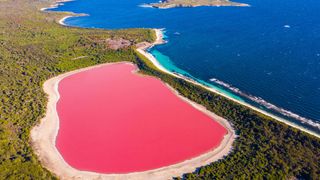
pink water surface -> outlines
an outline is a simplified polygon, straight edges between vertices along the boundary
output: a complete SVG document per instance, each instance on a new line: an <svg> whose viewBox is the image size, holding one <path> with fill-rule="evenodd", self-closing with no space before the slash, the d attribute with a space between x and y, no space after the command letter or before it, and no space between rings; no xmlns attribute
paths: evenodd
<svg viewBox="0 0 320 180"><path fill-rule="evenodd" d="M134 65L126 63L108 65L75 74L63 79L59 84L60 99L57 105L57 109L60 120L60 127L57 139L56 145L66 162L77 169L105 173L125 173L149 170L181 162L206 152L219 145L227 131L222 126L178 97L167 88L165 84L156 78L143 76L131 72L136 69Z"/></svg>

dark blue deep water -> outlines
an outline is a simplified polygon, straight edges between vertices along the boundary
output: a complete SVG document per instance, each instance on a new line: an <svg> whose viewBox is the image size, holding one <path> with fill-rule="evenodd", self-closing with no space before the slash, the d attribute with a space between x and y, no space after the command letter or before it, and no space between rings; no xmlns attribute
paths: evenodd
<svg viewBox="0 0 320 180"><path fill-rule="evenodd" d="M215 86L226 90L249 102L255 97L259 97L276 106L277 111L282 108L298 115L314 122L320 122L320 0L310 0L297 1L289 0L240 0L240 2L247 3L252 7L206 7L190 8L156 9L139 7L140 4L154 2L158 0L76 0L54 9L60 11L69 11L88 14L91 16L69 18L64 22L71 26L102 28L108 29L141 27L148 28L165 28L168 43L156 47L150 51L155 55L164 66L173 71L186 72L195 77ZM241 90L241 94L236 93L220 83L226 83ZM209 80L213 78L218 79L214 82ZM263 108L262 104L267 104L263 101L259 106Z"/></svg>

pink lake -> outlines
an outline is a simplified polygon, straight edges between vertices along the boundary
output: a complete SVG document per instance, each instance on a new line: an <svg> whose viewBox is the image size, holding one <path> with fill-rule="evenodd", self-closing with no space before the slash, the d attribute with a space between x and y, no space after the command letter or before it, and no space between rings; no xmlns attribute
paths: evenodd
<svg viewBox="0 0 320 180"><path fill-rule="evenodd" d="M107 65L78 73L64 78L59 84L60 99L57 105L57 109L60 120L60 127L56 142L56 146L66 162L76 169L105 173L126 173L150 170L178 163L195 157L209 151L218 146L227 132L225 128L211 118L178 97L161 81L153 77L143 76L132 72L137 68L133 64L125 63Z"/></svg>

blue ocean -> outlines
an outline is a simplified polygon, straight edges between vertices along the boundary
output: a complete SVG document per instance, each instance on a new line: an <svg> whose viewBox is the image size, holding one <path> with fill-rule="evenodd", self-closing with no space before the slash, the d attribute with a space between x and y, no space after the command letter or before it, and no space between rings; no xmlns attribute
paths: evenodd
<svg viewBox="0 0 320 180"><path fill-rule="evenodd" d="M160 9L142 7L141 4L154 2L158 0L76 0L55 8L54 11L71 11L77 13L85 13L89 16L67 18L65 24L78 27L116 29L123 28L165 28L165 35L168 43L154 47L150 51L158 60L167 69L193 78L202 83L215 88L230 96L247 102L255 106L295 122L320 133L320 11L320 0L293 1L289 0L239 0L239 2L250 4L250 7L208 7L186 8Z"/></svg>

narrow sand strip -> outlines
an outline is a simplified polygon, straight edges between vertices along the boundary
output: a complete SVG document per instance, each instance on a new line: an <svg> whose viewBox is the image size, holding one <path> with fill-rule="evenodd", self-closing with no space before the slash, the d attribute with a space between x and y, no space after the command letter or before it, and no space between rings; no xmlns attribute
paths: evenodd
<svg viewBox="0 0 320 180"><path fill-rule="evenodd" d="M62 5L66 2L70 2L74 0L57 0L53 3L55 4L53 4L48 7L41 8L40 11L45 11L49 9L57 8L58 6Z"/></svg>
<svg viewBox="0 0 320 180"><path fill-rule="evenodd" d="M58 0L54 1L54 4L53 4L48 7L40 8L40 12L41 11L45 12L51 9L56 8L62 5L64 5L64 3L69 2L75 1L73 0ZM58 24L65 26L68 26L63 22L68 18L73 17L88 16L88 14L79 13L67 12L65 11L63 12L69 14L65 16L58 21Z"/></svg>
<svg viewBox="0 0 320 180"><path fill-rule="evenodd" d="M179 74L173 73L164 68L157 60L154 56L147 51L149 49L155 45L156 45L164 43L162 30L160 29L154 29L156 32L157 38L155 42L156 43L150 44L146 43L143 45L138 47L137 50L138 52L146 57L160 70L175 77L183 79L189 82L202 87L209 91L213 92L222 96L228 99L245 106L265 115L266 115L276 120L286 124L290 126L305 132L314 136L320 139L320 135L304 127L298 125L283 118L277 116L265 111L251 105L249 103L243 102L228 96L214 89L204 85L184 76Z"/></svg>
<svg viewBox="0 0 320 180"><path fill-rule="evenodd" d="M108 64L103 64L81 69L66 73L50 79L45 82L43 87L45 92L49 95L49 100L47 106L46 116L41 120L40 124L34 127L31 132L32 145L42 164L49 170L62 179L151 179L170 179L175 176L181 176L182 174L194 171L198 167L203 166L222 158L228 154L232 148L232 144L235 138L235 134L229 122L211 112L207 111L205 107L199 105L179 95L172 87L169 88L183 100L187 102L197 109L207 114L226 128L227 132L219 146L204 154L186 161L180 163L157 169L147 171L124 174L104 174L78 170L70 166L63 158L57 149L55 143L59 128L59 118L56 109L56 105L59 99L58 85L61 80L66 77L90 69L109 65L115 63L110 63Z"/></svg>
<svg viewBox="0 0 320 180"><path fill-rule="evenodd" d="M67 26L64 22L67 18L74 17L72 16L67 16L63 17L63 18L59 20L59 24L64 25L62 26Z"/></svg>

